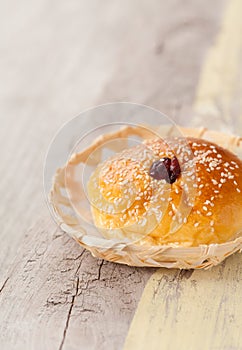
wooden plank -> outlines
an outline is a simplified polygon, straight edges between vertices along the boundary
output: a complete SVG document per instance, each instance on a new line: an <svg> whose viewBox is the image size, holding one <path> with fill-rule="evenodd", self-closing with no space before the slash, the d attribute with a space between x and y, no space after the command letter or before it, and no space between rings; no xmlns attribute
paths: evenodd
<svg viewBox="0 0 242 350"><path fill-rule="evenodd" d="M241 282L242 276L242 258L241 253L230 257L227 261L216 267L207 271L177 271L175 275L173 271L168 272L161 268L152 276L147 284L131 325L125 345L124 350L138 349L142 350L149 349L155 350L166 349L195 349L199 350L208 349L241 349L242 343L241 327L242 323L242 286Z"/></svg>
<svg viewBox="0 0 242 350"><path fill-rule="evenodd" d="M125 344L124 349L129 350L136 348L141 349L196 349L242 349L242 337L240 331L242 324L242 287L240 282L242 281L241 255L237 254L227 260L221 265L209 271L185 272L181 271L174 275L171 271L169 276L163 276L163 269L153 275L147 284L132 322ZM220 31L214 45L210 50L201 72L201 78L198 85L194 108L200 121L203 115L205 125L209 126L215 122L215 118L219 117L216 127L220 129L224 128L228 131L232 131L232 127L237 124L230 111L234 104L236 87L240 85L238 78L242 69L240 58L242 46L241 33L241 20L242 2L237 0L231 0L228 5ZM218 101L222 101L223 108L218 111ZM229 60L224 50L229 49ZM181 281L179 276L185 276L189 277ZM241 110L237 111L237 118L240 114Z"/></svg>
<svg viewBox="0 0 242 350"><path fill-rule="evenodd" d="M242 23L240 14L242 11L242 4L241 0L230 0L228 4L221 28L214 44L209 51L202 70L197 89L194 105L195 113L197 117L194 122L200 123L201 117L207 127L216 122L220 129L224 130L228 130L234 133L242 132L241 115L241 110L238 105L235 97L240 85L241 60L242 34Z"/></svg>

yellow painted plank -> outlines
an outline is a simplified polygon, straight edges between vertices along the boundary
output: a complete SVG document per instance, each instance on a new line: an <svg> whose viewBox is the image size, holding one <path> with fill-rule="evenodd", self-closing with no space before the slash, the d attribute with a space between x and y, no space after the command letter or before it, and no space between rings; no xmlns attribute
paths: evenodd
<svg viewBox="0 0 242 350"><path fill-rule="evenodd" d="M190 272L180 271L176 273L171 270L160 269L151 277L146 286L136 312L125 343L124 350L132 350L136 349L143 350L194 350L216 350L242 349L242 337L241 333L242 321L242 285L241 281L242 271L242 257L240 253L229 258L226 263L209 270L196 271L189 277Z"/></svg>
<svg viewBox="0 0 242 350"><path fill-rule="evenodd" d="M238 72L241 67L242 30L242 0L230 0L224 18L220 31L215 41L215 45L210 48L201 73L194 105L194 109L199 118L202 115L211 117L222 116L225 120L225 122L229 122L231 113L231 107L233 102L236 86L238 83Z"/></svg>
<svg viewBox="0 0 242 350"><path fill-rule="evenodd" d="M242 349L242 256L238 254L231 257L221 265L208 271L195 271L192 275L188 272L159 269L149 280L144 291L131 325L124 346L124 350L131 350L135 349L144 350L171 350L216 349L221 350ZM225 124L230 122L231 114L231 109L233 105L238 81L238 75L242 67L241 57L242 49L242 0L230 0L218 35L213 46L209 51L201 73L194 105L194 109L200 121L201 116L218 117L223 117Z"/></svg>

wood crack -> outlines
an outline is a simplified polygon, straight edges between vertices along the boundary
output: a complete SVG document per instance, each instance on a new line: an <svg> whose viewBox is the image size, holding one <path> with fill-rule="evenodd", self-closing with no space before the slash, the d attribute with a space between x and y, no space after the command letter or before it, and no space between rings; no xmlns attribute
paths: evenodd
<svg viewBox="0 0 242 350"><path fill-rule="evenodd" d="M7 277L7 278L4 282L1 288L0 289L0 294L2 292L7 283L9 279L9 277Z"/></svg>
<svg viewBox="0 0 242 350"><path fill-rule="evenodd" d="M98 272L98 276L97 280L100 280L101 274L101 270L104 263L104 260L102 260L99 266Z"/></svg>
<svg viewBox="0 0 242 350"><path fill-rule="evenodd" d="M81 260L75 272L76 280L76 284L75 293L72 297L71 304L68 312L66 321L65 326L61 343L59 347L59 350L62 350L65 342L66 336L68 329L71 315L72 311L75 301L76 297L78 296L79 288L79 276L77 276L78 273L80 269L82 262L83 259L80 258L84 255L85 251L85 248L82 253L79 256L79 257Z"/></svg>
<svg viewBox="0 0 242 350"><path fill-rule="evenodd" d="M76 290L75 295L72 296L71 304L69 309L65 326L61 343L59 349L60 350L64 349L63 348L66 337L67 332L69 325L71 315L75 300L76 297L78 293L79 279L79 277L77 277L76 286Z"/></svg>

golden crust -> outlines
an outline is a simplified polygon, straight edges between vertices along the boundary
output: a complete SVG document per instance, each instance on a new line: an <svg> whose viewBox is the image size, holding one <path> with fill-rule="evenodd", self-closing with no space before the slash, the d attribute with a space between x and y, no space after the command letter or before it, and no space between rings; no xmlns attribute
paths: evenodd
<svg viewBox="0 0 242 350"><path fill-rule="evenodd" d="M201 244L222 243L234 239L236 235L242 228L242 161L229 151L211 142L189 137L188 139L177 138L166 141L158 139L147 141L140 145L122 152L99 166L90 179L89 192L94 220L96 225L106 237L113 238L117 235L129 238L130 232L136 231L141 244L155 245L176 244L180 246L197 246ZM152 163L159 158L176 156L179 160L182 169L182 173L175 183L171 185L162 180L158 181L153 179L149 176L149 170Z"/></svg>

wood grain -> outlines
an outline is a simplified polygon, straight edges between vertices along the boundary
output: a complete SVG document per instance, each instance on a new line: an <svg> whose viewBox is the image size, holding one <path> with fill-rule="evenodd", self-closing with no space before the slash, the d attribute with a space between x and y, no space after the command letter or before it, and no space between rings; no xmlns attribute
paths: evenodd
<svg viewBox="0 0 242 350"><path fill-rule="evenodd" d="M176 349L186 350L195 349L199 350L208 349L242 349L242 336L240 331L242 322L242 286L240 282L242 274L242 257L240 253L229 258L222 264L208 271L179 271L174 275L173 271L168 272L160 269L152 276L145 289L131 326L124 350L138 349L143 350L149 348L153 350L165 349L169 350Z"/></svg>
<svg viewBox="0 0 242 350"><path fill-rule="evenodd" d="M221 24L220 30L213 45L209 50L205 61L201 73L194 103L194 109L197 122L199 124L202 117L205 124L209 126L215 123L225 130L229 129L234 132L242 132L241 114L238 117L238 110L240 114L242 109L238 109L237 99L235 97L240 85L241 60L242 44L242 23L240 15L242 11L242 4L241 0L230 0L226 9L224 17Z"/></svg>
<svg viewBox="0 0 242 350"><path fill-rule="evenodd" d="M18 255L1 290L0 298L1 312L1 326L0 339L1 349L117 349L121 347L129 327L129 320L131 320L138 301L147 280L152 273L153 269L140 269L106 262L93 258L88 251L84 250L72 239L58 230L55 225L47 218L38 222L34 228L30 230L24 241L24 248Z"/></svg>
<svg viewBox="0 0 242 350"><path fill-rule="evenodd" d="M0 62L1 84L0 88L1 116L0 142L1 150L0 170L3 175L0 185L1 202L0 209L1 223L0 290L0 349L63 349L68 350L111 349L121 349L143 289L154 270L133 268L104 262L93 258L66 235L60 232L52 222L44 202L42 191L42 169L46 150L56 130L64 122L77 114L86 107L100 103L121 100L150 104L173 117L179 123L189 126L192 115L192 105L203 59L218 30L224 1L193 0L161 2L157 1L98 1L80 2L75 0L65 1L52 1L42 0L37 2L9 0L2 5L0 16L1 49ZM175 283L170 285L172 296L177 288L177 271L163 270L163 281L175 278ZM186 274L180 274L179 283L188 291L190 280L186 281ZM224 287L220 282L220 294Z"/></svg>

